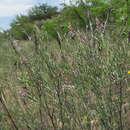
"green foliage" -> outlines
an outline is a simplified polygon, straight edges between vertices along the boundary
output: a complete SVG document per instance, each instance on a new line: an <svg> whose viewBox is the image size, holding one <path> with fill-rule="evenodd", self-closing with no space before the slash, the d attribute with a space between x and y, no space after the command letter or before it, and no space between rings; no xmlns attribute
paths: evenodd
<svg viewBox="0 0 130 130"><path fill-rule="evenodd" d="M28 37L29 36L33 34L31 34L34 28L34 26L37 22L38 26L42 23L39 21L44 20L46 20L58 14L57 8L55 7L48 6L47 4L42 4L37 6L36 6L31 9L26 16L24 15L17 16L13 22L11 24L11 29L9 30L10 34L12 34L13 35L15 39L27 39Z"/></svg>
<svg viewBox="0 0 130 130"><path fill-rule="evenodd" d="M19 39L27 39L28 38L27 34L28 35L32 32L34 24L33 26L33 24L29 18L28 16L20 15L21 16L17 16L15 20L13 21L11 25L11 29L9 31L13 36L14 38Z"/></svg>
<svg viewBox="0 0 130 130"><path fill-rule="evenodd" d="M61 12L62 19L66 22L69 22L76 27L76 26L79 27L85 27L87 23L86 20L86 12L87 10L82 6L65 6Z"/></svg>
<svg viewBox="0 0 130 130"><path fill-rule="evenodd" d="M128 6L128 2L125 0L120 1L118 0L105 1L103 0L91 0L89 1L78 1L77 4L68 5L64 5L64 6L60 11L55 7L50 6L46 4L41 4L32 8L28 13L27 16L22 16L24 15L19 16L12 22L10 32L18 39L27 39L27 35L31 35L31 33L33 29L33 25L37 24L39 28L42 26L42 30L46 31L50 36L55 37L57 36L57 32L63 33L68 31L67 30L67 25L71 23L75 28L81 28L86 31L86 27L91 28L90 25L95 26L96 24L96 19L98 19L100 23L108 22L107 23L107 24L112 23L123 25L127 23L130 20L127 20L129 11Z"/></svg>
<svg viewBox="0 0 130 130"><path fill-rule="evenodd" d="M61 21L64 21L60 18L62 17L55 17L55 18L47 20L43 23L42 30L45 32L47 32L48 36L51 36L51 38L56 38L57 37L57 33L63 34L67 32L67 28L68 24L64 22Z"/></svg>
<svg viewBox="0 0 130 130"><path fill-rule="evenodd" d="M92 16L97 17L102 21L105 21L107 17L107 13L109 13L108 10L109 12L109 7L108 3L101 2L100 0L98 1L93 5L90 7L90 10L92 14Z"/></svg>
<svg viewBox="0 0 130 130"><path fill-rule="evenodd" d="M37 6L36 6L31 9L28 13L29 18L34 21L35 20L45 20L52 17L53 16L57 15L58 14L57 7L53 7L46 4L42 4Z"/></svg>
<svg viewBox="0 0 130 130"><path fill-rule="evenodd" d="M127 11L127 4L126 0L121 0L123 1L117 0L111 0L110 5L111 3L111 12L112 10L111 15L115 18L113 18L115 23L119 24L123 24L127 23L127 14L128 16Z"/></svg>

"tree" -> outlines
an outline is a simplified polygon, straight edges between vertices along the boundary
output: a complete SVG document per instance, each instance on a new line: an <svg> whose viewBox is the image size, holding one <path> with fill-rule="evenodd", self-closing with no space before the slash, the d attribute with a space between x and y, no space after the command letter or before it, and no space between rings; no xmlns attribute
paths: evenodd
<svg viewBox="0 0 130 130"><path fill-rule="evenodd" d="M83 27L84 28L85 27L87 23L86 14L86 10L83 6L79 5L80 6L73 5L69 5L71 6L66 6L62 9L61 14L62 19L64 19L64 22L69 23L69 22L78 27Z"/></svg>
<svg viewBox="0 0 130 130"><path fill-rule="evenodd" d="M14 37L14 38L19 39L26 39L29 37L27 35L31 33L33 29L33 24L31 20L30 20L28 16L20 15L21 16L17 16L15 20L11 23L11 27L10 32Z"/></svg>
<svg viewBox="0 0 130 130"><path fill-rule="evenodd" d="M15 37L13 38L20 39L28 39L28 35L30 36L34 28L34 25L38 25L36 26L41 27L42 25L42 21L49 19L58 14L57 8L55 7L48 6L47 4L42 4L40 5L34 6L28 13L27 15L21 15L17 16L13 22L12 21L11 26L10 33Z"/></svg>
<svg viewBox="0 0 130 130"><path fill-rule="evenodd" d="M28 14L29 18L32 20L43 20L44 19L45 20L52 17L53 16L57 15L58 13L57 7L48 6L47 4L43 4L36 6L31 9Z"/></svg>

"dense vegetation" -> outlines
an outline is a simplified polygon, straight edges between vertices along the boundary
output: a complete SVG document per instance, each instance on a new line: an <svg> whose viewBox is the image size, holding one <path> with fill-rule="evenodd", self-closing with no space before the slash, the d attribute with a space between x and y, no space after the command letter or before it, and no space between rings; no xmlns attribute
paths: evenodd
<svg viewBox="0 0 130 130"><path fill-rule="evenodd" d="M62 3L62 8L52 7L46 4L42 4L34 7L29 11L27 15L23 15L17 16L15 20L11 23L11 28L0 34L0 86L0 129L5 130L76 130L130 130L130 97L129 76L127 73L129 69L129 60L130 52L129 47L130 43L129 39L130 23L129 21L130 9L128 8L130 4L128 0L83 0L78 0L68 5Z"/></svg>

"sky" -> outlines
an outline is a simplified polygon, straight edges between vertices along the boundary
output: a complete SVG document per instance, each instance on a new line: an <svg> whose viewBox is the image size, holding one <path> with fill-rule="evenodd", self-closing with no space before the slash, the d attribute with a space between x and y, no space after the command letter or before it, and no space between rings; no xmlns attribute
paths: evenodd
<svg viewBox="0 0 130 130"><path fill-rule="evenodd" d="M0 0L0 30L4 30L9 29L10 26L9 26L11 22L15 17L17 15L22 14L26 14L29 9L35 5L36 5L40 3L46 3L50 5L55 6L59 5L60 3L64 1L64 0ZM69 0L66 0L67 1Z"/></svg>

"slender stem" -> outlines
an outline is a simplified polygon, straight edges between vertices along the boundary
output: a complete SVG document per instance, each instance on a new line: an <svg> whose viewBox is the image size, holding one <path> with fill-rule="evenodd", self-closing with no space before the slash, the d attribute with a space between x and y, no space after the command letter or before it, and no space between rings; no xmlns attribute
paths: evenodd
<svg viewBox="0 0 130 130"><path fill-rule="evenodd" d="M123 102L122 98L123 94L122 85L120 81L120 83L119 86L120 84L119 93L120 95L119 96L120 100L119 98L120 101L119 106L119 118L120 126L119 130L123 130L123 126L122 115L122 106Z"/></svg>
<svg viewBox="0 0 130 130"><path fill-rule="evenodd" d="M9 118L15 129L18 130L18 127L17 127L15 122L12 117L9 111L2 98L3 97L0 97L0 101L3 106L4 110L6 111Z"/></svg>

